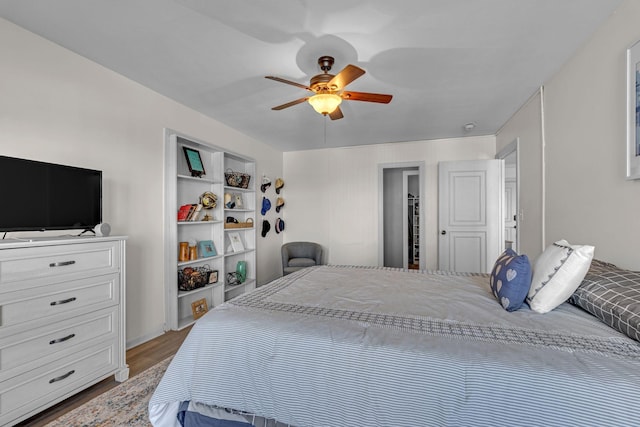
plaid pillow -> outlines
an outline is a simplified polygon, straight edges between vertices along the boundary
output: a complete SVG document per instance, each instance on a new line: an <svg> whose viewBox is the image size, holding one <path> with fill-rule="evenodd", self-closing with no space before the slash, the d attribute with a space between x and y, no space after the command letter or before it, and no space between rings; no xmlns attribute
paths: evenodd
<svg viewBox="0 0 640 427"><path fill-rule="evenodd" d="M593 265L578 288L569 300L569 302L584 309L601 320L606 324L640 342L640 272L621 269L613 265L599 262Z"/></svg>

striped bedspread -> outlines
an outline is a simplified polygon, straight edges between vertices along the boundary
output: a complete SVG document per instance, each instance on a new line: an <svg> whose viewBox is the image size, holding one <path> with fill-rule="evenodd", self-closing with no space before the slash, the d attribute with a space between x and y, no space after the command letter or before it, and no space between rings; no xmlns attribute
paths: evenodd
<svg viewBox="0 0 640 427"><path fill-rule="evenodd" d="M507 425L530 426L637 426L637 410L640 406L640 344L615 331L579 308L566 304L543 316L524 308L512 313L502 309L490 292L486 275L343 266L318 266L291 274L215 308L196 323L156 390L149 404L150 419L155 426L180 426L176 414L186 406L231 408L297 426L484 426Z"/></svg>

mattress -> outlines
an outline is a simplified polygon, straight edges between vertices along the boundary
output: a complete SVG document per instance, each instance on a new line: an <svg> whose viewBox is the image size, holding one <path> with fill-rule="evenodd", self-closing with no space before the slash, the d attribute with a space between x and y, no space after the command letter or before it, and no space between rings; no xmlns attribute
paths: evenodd
<svg viewBox="0 0 640 427"><path fill-rule="evenodd" d="M536 314L526 307L514 312L504 311L490 292L488 275L346 266L317 266L298 271L216 307L196 323L164 375L149 404L150 419L155 426L179 426L178 413L188 405L228 409L259 416L293 426L485 426L502 425L536 426L635 425L640 404L640 343L619 333L584 311L566 303L547 314Z"/></svg>

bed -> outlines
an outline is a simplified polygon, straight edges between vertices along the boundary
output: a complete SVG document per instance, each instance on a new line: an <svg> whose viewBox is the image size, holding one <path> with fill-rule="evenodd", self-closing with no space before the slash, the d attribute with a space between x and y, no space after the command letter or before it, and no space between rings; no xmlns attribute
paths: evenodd
<svg viewBox="0 0 640 427"><path fill-rule="evenodd" d="M547 314L534 313L526 305L514 312L504 311L490 290L488 275L406 270L380 267L316 266L290 274L217 307L198 320L171 363L149 403L150 420L154 426L208 425L231 426L484 426L503 425L536 426L637 425L640 402L640 344L583 309L566 302Z"/></svg>

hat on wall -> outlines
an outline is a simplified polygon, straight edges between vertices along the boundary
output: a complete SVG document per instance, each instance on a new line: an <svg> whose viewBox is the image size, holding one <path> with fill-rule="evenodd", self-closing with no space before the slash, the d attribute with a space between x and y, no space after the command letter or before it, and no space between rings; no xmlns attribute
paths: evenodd
<svg viewBox="0 0 640 427"><path fill-rule="evenodd" d="M262 237L266 237L267 233L269 232L271 227L269 221L267 220L263 220L262 227L262 231L261 233Z"/></svg>
<svg viewBox="0 0 640 427"><path fill-rule="evenodd" d="M262 180L261 187L260 186L262 192L265 193L268 187L271 186L271 181L267 176L263 176Z"/></svg>
<svg viewBox="0 0 640 427"><path fill-rule="evenodd" d="M284 185L284 181L280 178L278 178L276 179L275 190L277 194L280 194L281 189Z"/></svg>
<svg viewBox="0 0 640 427"><path fill-rule="evenodd" d="M276 212L280 212L280 210L284 205L285 203L283 198L278 196L276 204L276 209L275 207Z"/></svg>
<svg viewBox="0 0 640 427"><path fill-rule="evenodd" d="M285 227L285 223L284 222L281 218L277 218L275 225L275 230L278 234L283 231Z"/></svg>
<svg viewBox="0 0 640 427"><path fill-rule="evenodd" d="M263 196L261 213L263 216L265 215L267 211L269 211L271 207L271 203L269 199Z"/></svg>

